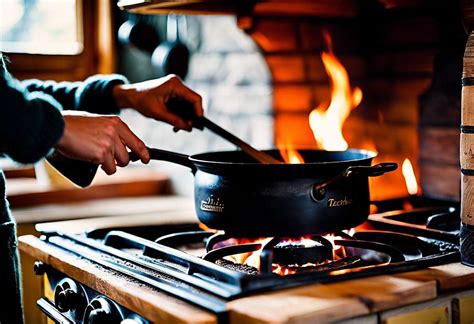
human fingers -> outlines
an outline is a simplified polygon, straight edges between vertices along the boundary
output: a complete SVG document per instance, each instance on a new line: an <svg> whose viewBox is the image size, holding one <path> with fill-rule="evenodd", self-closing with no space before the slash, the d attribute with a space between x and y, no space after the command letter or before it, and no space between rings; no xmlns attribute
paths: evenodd
<svg viewBox="0 0 474 324"><path fill-rule="evenodd" d="M157 118L174 126L174 130L176 131L180 129L186 130L187 131L191 131L192 129L192 123L191 121L187 121L175 114L170 112L169 111L166 107L163 102L159 101L157 101L156 105L156 109L157 113L156 118Z"/></svg>
<svg viewBox="0 0 474 324"><path fill-rule="evenodd" d="M120 120L117 126L118 133L122 143L129 147L131 151L136 153L140 158L143 163L147 163L150 161L150 157L149 152L146 146L142 140L135 135L125 123Z"/></svg>
<svg viewBox="0 0 474 324"><path fill-rule="evenodd" d="M189 88L177 77L172 77L174 78L170 78L170 82L171 90L174 96L185 100L193 104L195 114L199 117L203 116L202 100L201 96Z"/></svg>
<svg viewBox="0 0 474 324"><path fill-rule="evenodd" d="M103 161L101 163L101 167L105 172L108 175L114 174L116 171L116 167L115 163L114 154L112 151L108 151L108 152L104 157Z"/></svg>
<svg viewBox="0 0 474 324"><path fill-rule="evenodd" d="M118 166L123 167L127 166L130 160L130 158L127 150L124 144L118 135L115 139L115 149L114 154L116 162Z"/></svg>

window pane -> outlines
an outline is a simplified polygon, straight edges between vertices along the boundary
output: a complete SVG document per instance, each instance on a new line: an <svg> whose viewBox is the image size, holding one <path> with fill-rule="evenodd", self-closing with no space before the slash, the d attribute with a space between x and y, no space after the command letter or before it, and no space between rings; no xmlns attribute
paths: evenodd
<svg viewBox="0 0 474 324"><path fill-rule="evenodd" d="M79 54L82 50L82 30L78 13L79 3L80 0L0 0L0 51L16 53L47 54Z"/></svg>

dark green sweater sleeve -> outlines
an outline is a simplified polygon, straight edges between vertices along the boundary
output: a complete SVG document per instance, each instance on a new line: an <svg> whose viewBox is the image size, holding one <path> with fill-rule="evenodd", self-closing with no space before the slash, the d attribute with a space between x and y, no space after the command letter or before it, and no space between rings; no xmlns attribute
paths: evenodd
<svg viewBox="0 0 474 324"><path fill-rule="evenodd" d="M9 78L7 74L0 71L0 152L21 163L32 163L47 155L50 150L55 145L62 135L64 127L64 122L60 112L61 108L60 104L50 96L37 92L25 93L17 81Z"/></svg>
<svg viewBox="0 0 474 324"><path fill-rule="evenodd" d="M26 91L31 92L38 91L49 95L59 102L65 110L80 110L100 114L115 114L119 113L119 109L116 104L112 94L112 89L115 85L128 83L128 81L124 76L113 74L111 75L97 75L90 77L84 81L80 82L58 82L50 81L28 80L22 82L22 86L24 86Z"/></svg>
<svg viewBox="0 0 474 324"><path fill-rule="evenodd" d="M82 82L62 82L31 80L20 82L9 77L8 72L0 71L0 154L4 154L21 163L32 163L47 155L61 137L64 127L64 123L60 110L81 110L101 114L115 114L119 112L112 93L112 89L115 85L128 83L127 79L120 75L97 75L89 78Z"/></svg>

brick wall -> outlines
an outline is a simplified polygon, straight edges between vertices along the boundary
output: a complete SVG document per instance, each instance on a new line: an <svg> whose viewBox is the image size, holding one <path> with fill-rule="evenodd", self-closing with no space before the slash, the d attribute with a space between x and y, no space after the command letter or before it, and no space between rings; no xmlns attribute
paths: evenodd
<svg viewBox="0 0 474 324"><path fill-rule="evenodd" d="M425 132L420 127L420 97L432 88L433 62L440 50L453 44L444 42L446 34L462 38L463 32L459 30L461 20L458 12L447 12L442 8L433 8L429 11L383 11L358 18L340 19L324 19L312 17L255 17L247 31L261 48L272 74L275 120L275 138L302 147L316 147L308 120L309 112L320 103L329 100L329 83L319 53L325 49L322 30L328 31L332 37L334 53L347 69L352 85L360 87L365 95L361 105L353 111L344 126L343 133L351 148L377 149L379 155L374 162L389 161L399 162L399 171L371 180L371 199L381 199L405 196L407 192L401 168L404 159L409 158L413 163L418 180L425 186L427 195L439 198L459 199L459 172L447 172L458 168L458 144L449 142L446 154L450 154L447 162L438 156L431 156L427 167L426 158L422 157L420 165L419 151L433 153ZM443 124L443 128L432 141L436 142L439 149L443 150L442 139L460 125L455 111L460 109L455 100L461 95L451 88L450 94L454 94L454 102L446 107L445 114L454 116L451 121ZM436 170L444 169L443 178L427 169L434 165ZM424 113L430 111L432 104L425 104ZM459 60L459 55L454 55L452 60ZM426 137L420 140L420 134Z"/></svg>

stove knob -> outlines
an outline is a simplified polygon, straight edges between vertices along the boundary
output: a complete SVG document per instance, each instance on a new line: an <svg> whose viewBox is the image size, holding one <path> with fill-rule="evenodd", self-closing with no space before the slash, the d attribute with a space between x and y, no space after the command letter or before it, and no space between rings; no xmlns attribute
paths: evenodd
<svg viewBox="0 0 474 324"><path fill-rule="evenodd" d="M33 269L35 274L39 276L44 275L46 271L46 266L43 262L39 261L36 261L35 260Z"/></svg>
<svg viewBox="0 0 474 324"><path fill-rule="evenodd" d="M62 279L57 285L55 289L54 296L54 300L56 305L61 312L69 312L67 311L83 308L87 302L87 301L81 290L78 286L73 280L69 279Z"/></svg>
<svg viewBox="0 0 474 324"><path fill-rule="evenodd" d="M75 307L76 303L80 297L77 293L77 292L71 289L71 287L59 292L57 299L57 305L59 309L63 312L67 312Z"/></svg>
<svg viewBox="0 0 474 324"><path fill-rule="evenodd" d="M117 306L113 302L109 300L105 297L97 297L92 300L86 308L84 316L83 324L97 324L99 323L104 324L119 324L124 319L120 312Z"/></svg>

